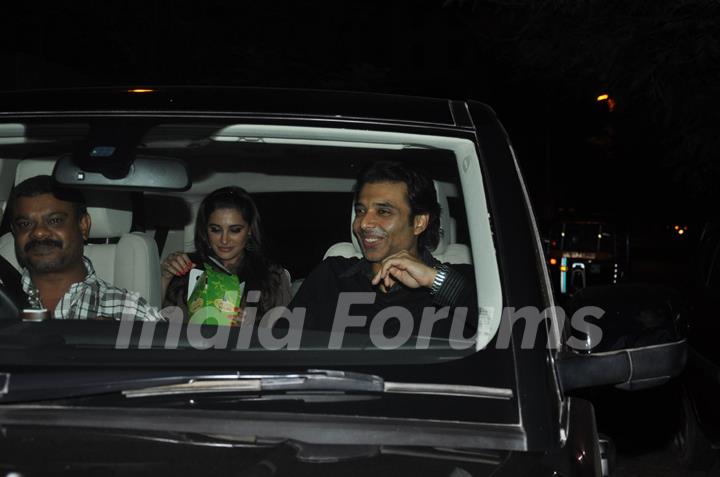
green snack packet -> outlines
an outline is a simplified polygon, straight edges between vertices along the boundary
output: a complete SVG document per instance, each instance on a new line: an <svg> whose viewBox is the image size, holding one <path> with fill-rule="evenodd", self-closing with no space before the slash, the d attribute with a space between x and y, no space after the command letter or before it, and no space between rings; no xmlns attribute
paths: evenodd
<svg viewBox="0 0 720 477"><path fill-rule="evenodd" d="M245 283L240 283L237 275L219 271L208 265L204 266L205 271L198 280L188 300L188 310L191 318L189 322L200 324L231 325L239 325L241 320L242 312L241 304Z"/></svg>

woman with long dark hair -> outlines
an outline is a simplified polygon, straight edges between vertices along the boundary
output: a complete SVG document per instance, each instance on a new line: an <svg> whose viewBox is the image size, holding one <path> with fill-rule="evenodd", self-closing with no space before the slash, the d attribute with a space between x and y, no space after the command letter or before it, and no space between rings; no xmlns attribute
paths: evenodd
<svg viewBox="0 0 720 477"><path fill-rule="evenodd" d="M268 261L263 251L259 213L253 200L243 188L233 186L219 189L205 197L199 207L195 230L195 253L174 252L164 260L161 267L164 298L163 306L180 306L186 313L186 319L190 318L200 307L214 305L223 313L236 314L231 321L236 324L241 320L249 291L260 291L260 299L253 297L251 305L257 307L259 318L268 310L274 307L287 305L291 298L289 275L283 268ZM204 271L197 284L190 284L190 272L194 268Z"/></svg>

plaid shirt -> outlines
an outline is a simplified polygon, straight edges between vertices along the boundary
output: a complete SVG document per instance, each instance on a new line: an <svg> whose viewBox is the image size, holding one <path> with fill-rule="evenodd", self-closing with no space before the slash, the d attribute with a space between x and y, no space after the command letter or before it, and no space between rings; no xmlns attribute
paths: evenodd
<svg viewBox="0 0 720 477"><path fill-rule="evenodd" d="M147 321L157 321L164 320L158 310L148 304L146 299L141 297L138 293L115 287L98 278L90 260L86 257L82 257L88 275L81 282L73 283L57 305L53 314L53 319L108 319L121 320L122 318ZM37 308L42 308L37 288L33 284L27 269L23 269L22 278L22 288L27 295L31 306Z"/></svg>

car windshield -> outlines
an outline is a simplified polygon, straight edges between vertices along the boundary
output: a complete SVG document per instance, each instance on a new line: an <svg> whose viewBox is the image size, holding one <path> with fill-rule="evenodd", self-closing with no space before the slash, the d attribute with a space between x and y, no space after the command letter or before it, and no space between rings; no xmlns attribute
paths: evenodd
<svg viewBox="0 0 720 477"><path fill-rule="evenodd" d="M466 138L378 129L325 127L226 120L168 121L167 117L125 120L126 129L102 136L95 118L75 118L68 120L29 119L0 123L1 198L6 206L14 186L31 177L48 174L57 184L71 163L73 184L62 187L82 191L92 223L83 252L102 281L136 292L148 306L159 311L165 320L49 319L37 322L3 319L1 345L12 342L15 350L6 355L6 362L58 364L57 350L72 351L76 364L123 363L130 365L201 367L223 363L230 365L316 367L367 364L371 372L381 374L383 365L443 363L474 355L497 371L488 376L486 385L513 390L513 361L507 336L505 345L484 349L498 334L503 297L480 164L474 143ZM389 163L416 170L430 178L440 207L436 243L415 252L434 272L423 286L429 296L415 303L417 284L396 283L391 273L371 284L377 271L371 258L377 251L416 236L419 223L406 211L402 193L395 203L387 179L371 180L356 195L353 189L359 174L375 165ZM448 271L465 284L466 301L432 306L434 281ZM0 252L4 260L21 273L11 231L25 225L6 208L3 220ZM123 180L114 181L108 156L118 149L134 161L129 167L148 187L123 187ZM208 210L203 201L222 188L251 197L259 220L253 221L226 196ZM271 272L252 277L232 268L238 249L245 250L245 257L262 252L260 264ZM189 186L183 190L154 187L154 181L167 180L174 170L164 160L176 161L188 172ZM183 270L168 270L165 265L181 254L188 258ZM283 291L265 297L251 295L252 288L274 291L284 286ZM369 296L353 284L362 282L375 295ZM198 237L205 242L205 255L198 250ZM91 151L80 158L77 150ZM428 381L420 372L416 381ZM328 309L335 314L328 323Z"/></svg>

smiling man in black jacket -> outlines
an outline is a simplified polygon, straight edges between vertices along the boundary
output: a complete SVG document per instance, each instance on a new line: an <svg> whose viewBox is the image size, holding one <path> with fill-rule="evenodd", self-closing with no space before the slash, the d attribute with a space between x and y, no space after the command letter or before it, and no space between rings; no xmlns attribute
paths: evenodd
<svg viewBox="0 0 720 477"><path fill-rule="evenodd" d="M433 182L428 177L399 163L376 162L359 176L354 188L355 196L353 230L362 250L363 258L329 257L311 272L291 303L289 308L306 307L305 328L337 332L360 330L389 337L409 333L424 336L448 337L456 309L467 314L464 329L473 329L477 316L476 298L471 266L442 264L430 254L438 244L440 229L440 208ZM372 320L378 320L377 328L372 325Z"/></svg>

